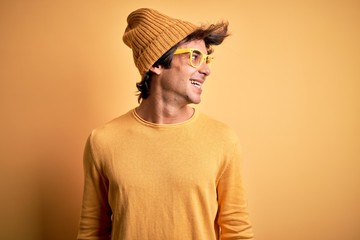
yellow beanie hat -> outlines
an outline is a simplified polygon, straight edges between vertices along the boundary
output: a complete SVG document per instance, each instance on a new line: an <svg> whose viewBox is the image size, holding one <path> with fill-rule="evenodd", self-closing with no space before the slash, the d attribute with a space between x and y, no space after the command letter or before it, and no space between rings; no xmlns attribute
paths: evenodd
<svg viewBox="0 0 360 240"><path fill-rule="evenodd" d="M143 76L158 59L172 47L198 28L198 27L191 23L177 19L172 18L152 9L146 8L141 8L130 13L127 19L127 26L123 38L124 43L132 49L133 53L134 62L140 73Z"/></svg>

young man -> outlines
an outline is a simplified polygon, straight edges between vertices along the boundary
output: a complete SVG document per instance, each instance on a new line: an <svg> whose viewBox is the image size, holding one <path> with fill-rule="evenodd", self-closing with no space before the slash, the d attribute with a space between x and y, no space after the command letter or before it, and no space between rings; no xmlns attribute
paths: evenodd
<svg viewBox="0 0 360 240"><path fill-rule="evenodd" d="M139 106L125 114L94 130L91 134L85 147L84 160L85 181L82 211L78 239L117 240L172 240L253 239L252 228L249 221L241 179L241 157L238 139L235 133L225 125L195 110L188 104L198 104L201 100L202 86L210 73L211 46L220 44L228 36L226 23L198 27L188 22L172 18L151 9L141 8L128 15L128 24L123 37L124 42L132 49L135 63L142 77L142 81L137 84L139 92Z"/></svg>

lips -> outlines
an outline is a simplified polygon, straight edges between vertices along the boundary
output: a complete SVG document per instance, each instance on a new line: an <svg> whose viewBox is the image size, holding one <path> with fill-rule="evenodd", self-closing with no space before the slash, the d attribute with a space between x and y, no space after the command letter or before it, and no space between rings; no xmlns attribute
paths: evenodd
<svg viewBox="0 0 360 240"><path fill-rule="evenodd" d="M191 84L196 87L199 88L201 88L202 84L203 83L197 80L190 80Z"/></svg>

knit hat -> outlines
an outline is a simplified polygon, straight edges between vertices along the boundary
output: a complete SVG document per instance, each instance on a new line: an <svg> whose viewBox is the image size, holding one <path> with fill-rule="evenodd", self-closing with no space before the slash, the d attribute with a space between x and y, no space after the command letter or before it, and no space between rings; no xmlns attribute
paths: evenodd
<svg viewBox="0 0 360 240"><path fill-rule="evenodd" d="M142 76L146 73L157 60L172 47L197 29L198 27L191 23L179 19L175 19L165 15L155 10L147 8L141 8L130 13L127 19L128 25L123 36L124 43L132 49L135 64Z"/></svg>

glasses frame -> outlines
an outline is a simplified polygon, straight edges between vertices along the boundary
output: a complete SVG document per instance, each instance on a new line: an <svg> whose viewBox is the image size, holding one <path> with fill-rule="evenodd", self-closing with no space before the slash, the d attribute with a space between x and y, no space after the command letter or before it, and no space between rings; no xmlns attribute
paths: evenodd
<svg viewBox="0 0 360 240"><path fill-rule="evenodd" d="M180 48L175 50L174 55L186 53L190 53L189 56L189 62L191 66L195 68L199 68L203 63L205 60L205 62L209 67L211 62L214 58L213 57L207 54L205 54L201 51L199 49L191 48ZM192 61L194 51L196 51L200 53L201 54L201 58L200 62L198 66L194 65Z"/></svg>

